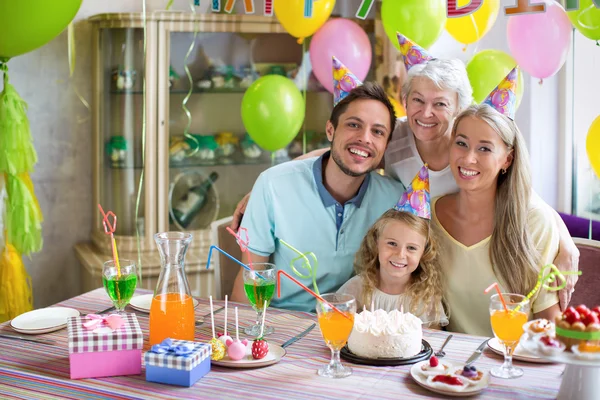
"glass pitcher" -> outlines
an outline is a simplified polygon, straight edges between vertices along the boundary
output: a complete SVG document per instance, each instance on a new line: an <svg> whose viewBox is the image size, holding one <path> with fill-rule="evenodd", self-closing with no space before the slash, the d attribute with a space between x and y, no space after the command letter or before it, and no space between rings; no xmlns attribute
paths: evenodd
<svg viewBox="0 0 600 400"><path fill-rule="evenodd" d="M185 272L184 265L185 256L192 239L192 235L188 233L176 232L163 232L154 235L161 257L161 269L150 310L150 345L158 344L167 338L193 341L195 330L194 307L193 300Z"/></svg>

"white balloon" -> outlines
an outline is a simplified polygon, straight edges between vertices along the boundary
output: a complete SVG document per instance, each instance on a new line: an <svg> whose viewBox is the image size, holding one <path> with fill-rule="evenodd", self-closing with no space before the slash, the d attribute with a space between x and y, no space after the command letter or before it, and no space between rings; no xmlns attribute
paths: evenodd
<svg viewBox="0 0 600 400"><path fill-rule="evenodd" d="M456 40L444 29L440 37L428 50L428 51L433 57L443 59L459 59L466 64L478 50L478 43L475 43L468 45L461 43Z"/></svg>

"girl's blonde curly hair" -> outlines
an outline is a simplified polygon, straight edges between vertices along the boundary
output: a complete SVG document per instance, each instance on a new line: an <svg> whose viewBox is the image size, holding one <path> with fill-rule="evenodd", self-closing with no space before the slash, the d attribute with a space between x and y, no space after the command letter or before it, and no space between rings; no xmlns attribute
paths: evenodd
<svg viewBox="0 0 600 400"><path fill-rule="evenodd" d="M426 245L418 267L412 274L409 286L404 294L410 299L410 312L414 314L435 316L435 321L440 321L444 312L442 304L443 296L442 273L438 257L437 242L431 229L429 221L409 213L390 209L383 214L373 225L366 234L355 257L355 271L362 276L363 283L361 304L370 304L374 289L379 286L379 272L380 266L379 262L378 241L388 223L392 221L398 221L404 223L411 229L426 237Z"/></svg>

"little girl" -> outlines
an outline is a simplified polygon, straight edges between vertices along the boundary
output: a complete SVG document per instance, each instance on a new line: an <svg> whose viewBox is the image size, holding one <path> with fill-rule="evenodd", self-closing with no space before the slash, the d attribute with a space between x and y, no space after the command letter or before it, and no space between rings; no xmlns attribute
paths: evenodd
<svg viewBox="0 0 600 400"><path fill-rule="evenodd" d="M388 311L402 308L422 319L424 327L435 328L447 325L448 320L443 307L443 298L442 275L437 253L437 244L430 226L429 184L427 167L425 165L415 178L396 206L383 214L368 231L355 257L355 270L357 274L341 287L337 292L351 294L356 298L359 311L363 306Z"/></svg>

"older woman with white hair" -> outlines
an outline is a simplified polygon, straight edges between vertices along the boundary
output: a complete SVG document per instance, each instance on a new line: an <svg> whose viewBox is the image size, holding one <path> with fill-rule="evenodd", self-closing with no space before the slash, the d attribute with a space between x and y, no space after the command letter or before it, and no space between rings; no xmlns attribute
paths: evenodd
<svg viewBox="0 0 600 400"><path fill-rule="evenodd" d="M449 164L449 150L452 143L452 131L455 118L473 103L472 89L464 63L457 59L446 60L433 58L426 50L399 35L401 48L408 77L403 84L403 101L406 112L406 117L399 118L385 153L382 165L386 175L408 185L424 164L428 164L430 179L431 198L457 192L458 188ZM579 252L560 216L538 196L534 193L531 198L549 209L559 229L560 239L560 250L554 263L560 270L569 271L578 269ZM570 300L577 278L570 276L566 287L559 292L561 308L566 308ZM239 203L234 213L231 229L238 229L249 197L249 193ZM320 156L330 149L318 149L297 158L299 159Z"/></svg>

